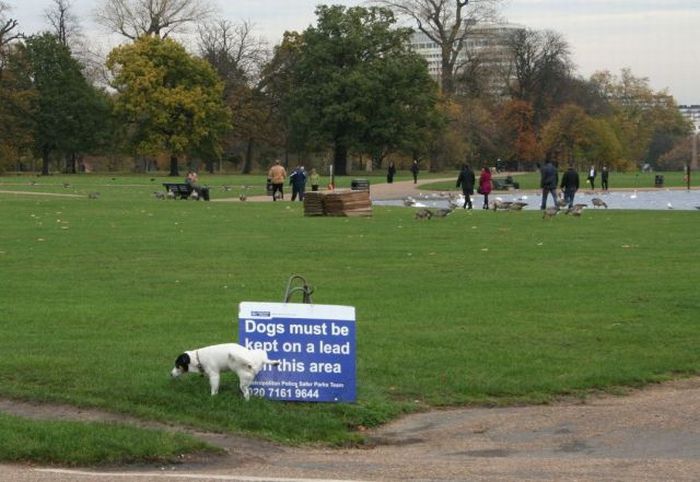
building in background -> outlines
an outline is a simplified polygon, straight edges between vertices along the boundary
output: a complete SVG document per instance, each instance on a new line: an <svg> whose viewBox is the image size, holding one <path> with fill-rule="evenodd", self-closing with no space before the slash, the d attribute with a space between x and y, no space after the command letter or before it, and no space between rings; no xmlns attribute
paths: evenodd
<svg viewBox="0 0 700 482"><path fill-rule="evenodd" d="M516 24L483 24L472 29L456 61L456 74L462 73L477 61L480 69L488 69L491 74L492 84L491 88L495 91L502 91L509 79L507 75L512 60L512 56L508 47L508 39L515 31L524 29L526 27ZM442 68L442 51L439 45L422 32L416 30L411 39L411 45L414 51L426 59L429 73L436 82L440 83Z"/></svg>
<svg viewBox="0 0 700 482"><path fill-rule="evenodd" d="M700 132L700 105L680 105L679 109L682 114L693 122L695 130L695 132Z"/></svg>

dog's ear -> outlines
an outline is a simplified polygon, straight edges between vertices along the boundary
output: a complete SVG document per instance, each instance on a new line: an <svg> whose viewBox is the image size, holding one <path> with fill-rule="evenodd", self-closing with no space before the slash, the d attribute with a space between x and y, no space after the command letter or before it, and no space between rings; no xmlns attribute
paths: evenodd
<svg viewBox="0 0 700 482"><path fill-rule="evenodd" d="M176 360L175 362L175 366L182 369L183 372L187 372L189 370L190 358L188 354L184 353L180 355L179 355Z"/></svg>

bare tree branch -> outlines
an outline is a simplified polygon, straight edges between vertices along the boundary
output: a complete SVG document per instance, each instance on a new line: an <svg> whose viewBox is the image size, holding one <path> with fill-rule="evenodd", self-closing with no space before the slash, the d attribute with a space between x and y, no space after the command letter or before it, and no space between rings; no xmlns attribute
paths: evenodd
<svg viewBox="0 0 700 482"><path fill-rule="evenodd" d="M133 40L141 36L150 35L166 38L172 34L185 32L191 24L205 21L215 10L207 0L103 0L102 6L95 11L95 18L97 22L111 31Z"/></svg>
<svg viewBox="0 0 700 482"><path fill-rule="evenodd" d="M438 45L441 50L441 83L443 92L448 95L455 92L455 76L460 67L458 60L462 55L464 46L467 39L476 25L496 18L497 7L504 0L374 0L374 3L391 8L395 12L416 22L417 29Z"/></svg>
<svg viewBox="0 0 700 482"><path fill-rule="evenodd" d="M82 36L81 30L77 16L72 12L72 0L53 0L53 5L45 10L45 16L52 28L52 32L62 44L67 46L72 47L74 43L78 42Z"/></svg>
<svg viewBox="0 0 700 482"><path fill-rule="evenodd" d="M7 3L0 1L0 48L4 47L14 40L24 37L22 33L14 30L18 27L19 24L17 20L9 17L8 15L10 8Z"/></svg>
<svg viewBox="0 0 700 482"><path fill-rule="evenodd" d="M263 38L253 36L254 25L249 22L234 24L226 20L220 20L215 22L204 24L198 27L199 38L198 43L201 56L210 62L227 82L234 77L252 86L258 81L262 67L269 60L271 53L267 42Z"/></svg>

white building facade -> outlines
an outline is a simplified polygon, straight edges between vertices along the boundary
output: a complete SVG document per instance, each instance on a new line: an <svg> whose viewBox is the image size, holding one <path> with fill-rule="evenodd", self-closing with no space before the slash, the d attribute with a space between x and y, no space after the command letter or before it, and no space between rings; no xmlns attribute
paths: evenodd
<svg viewBox="0 0 700 482"><path fill-rule="evenodd" d="M694 127L696 133L700 132L700 105L680 105L679 108L680 112L686 117L693 122Z"/></svg>
<svg viewBox="0 0 700 482"><path fill-rule="evenodd" d="M508 48L508 39L515 31L525 29L525 27L517 24L486 24L472 28L462 49L459 53L455 65L458 66L457 74L460 70L460 66L465 66L470 58L479 57L480 64L485 67L507 67L511 61L511 55ZM411 46L414 51L426 59L429 73L439 84L442 72L442 48L422 32L416 30L411 39ZM505 77L500 81L505 82Z"/></svg>

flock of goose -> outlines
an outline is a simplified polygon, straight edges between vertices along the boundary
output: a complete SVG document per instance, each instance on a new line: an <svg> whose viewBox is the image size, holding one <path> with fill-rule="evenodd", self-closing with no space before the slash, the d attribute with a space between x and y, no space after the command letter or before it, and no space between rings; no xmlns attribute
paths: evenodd
<svg viewBox="0 0 700 482"><path fill-rule="evenodd" d="M403 199L403 206L421 208L415 212L415 218L423 220L435 217L439 218L446 217L456 209L464 205L464 196L460 194L450 193L435 193L437 194L421 195L418 200L412 196L408 196ZM584 209L589 205L585 203L578 203L568 208L566 202L560 198L557 202L556 206L549 207L543 211L543 219L550 219L561 213L577 217L581 216ZM521 211L527 204L527 196L522 196L514 201L505 201L498 197L491 202L489 207L494 211ZM447 200L449 208L437 208L431 209L421 200ZM591 203L594 208L602 207L608 209L607 203L600 198L595 197L591 199Z"/></svg>

